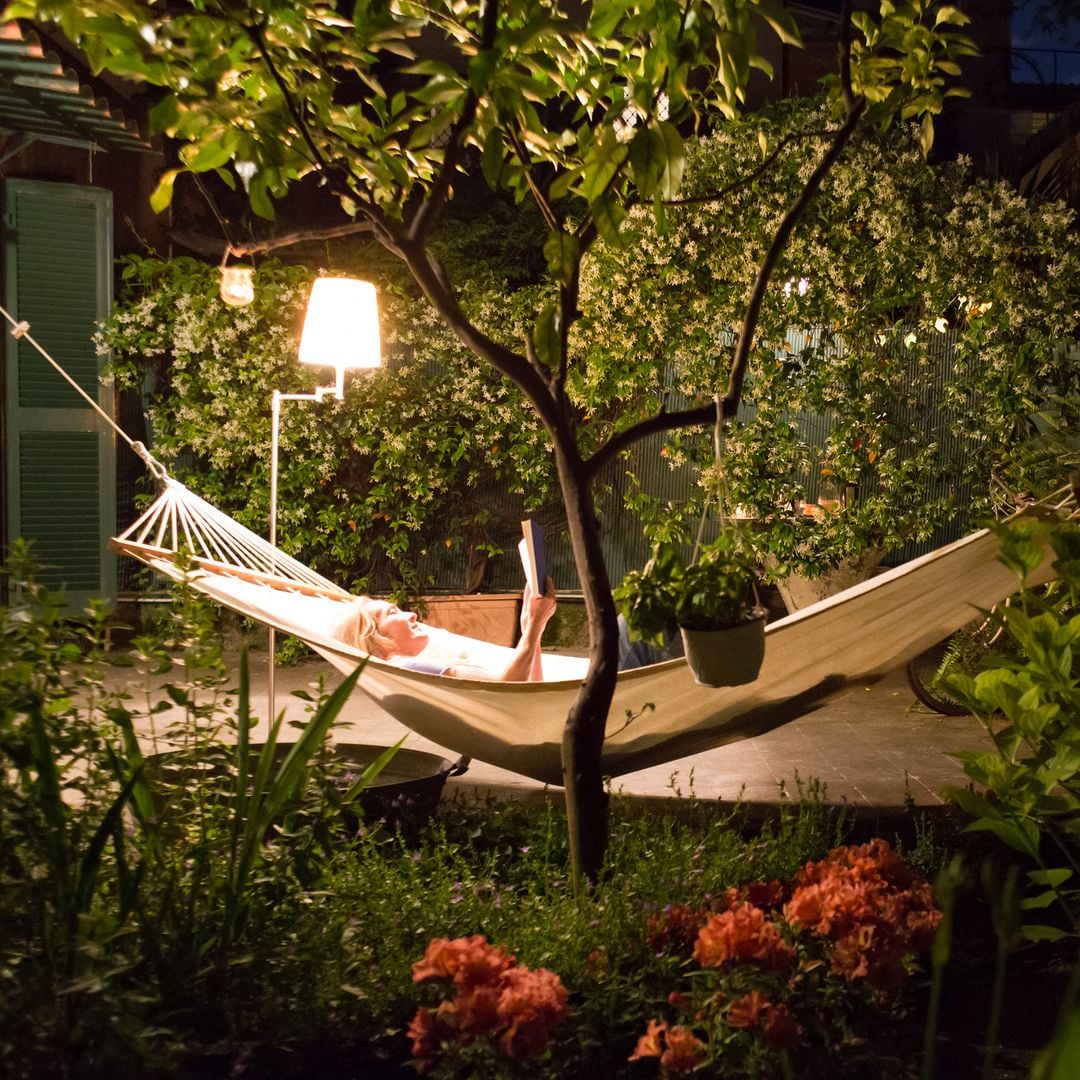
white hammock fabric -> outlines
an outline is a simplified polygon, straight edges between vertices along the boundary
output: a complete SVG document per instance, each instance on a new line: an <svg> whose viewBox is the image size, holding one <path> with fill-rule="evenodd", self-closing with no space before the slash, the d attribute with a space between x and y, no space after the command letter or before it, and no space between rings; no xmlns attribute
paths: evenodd
<svg viewBox="0 0 1080 1080"><path fill-rule="evenodd" d="M682 659L619 673L602 756L604 772L613 777L755 735L806 713L847 684L871 682L903 664L1015 591L1016 577L998 561L995 535L983 530L768 625L764 665L755 683L719 690L698 685ZM177 581L185 577L174 559L181 548L193 557L188 583L231 609L306 641L342 673L350 673L365 656L332 635L351 595L272 546L171 479L161 496L112 546ZM563 725L588 666L582 658L545 654L542 683L497 683L422 674L369 657L358 685L402 724L443 747L550 784L562 784L561 745ZM443 646L482 665L511 650L449 634ZM1049 557L1030 581L1034 584L1053 577Z"/></svg>

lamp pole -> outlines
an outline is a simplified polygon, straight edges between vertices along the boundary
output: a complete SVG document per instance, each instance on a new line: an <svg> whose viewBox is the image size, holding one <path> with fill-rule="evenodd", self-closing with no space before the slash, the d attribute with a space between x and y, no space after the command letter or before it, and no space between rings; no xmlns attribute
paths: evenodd
<svg viewBox="0 0 1080 1080"><path fill-rule="evenodd" d="M320 402L327 396L343 399L343 370L338 369L336 386L332 387L319 387L311 394L284 394L275 389L272 393L271 404L271 447L269 509L269 544L276 549L277 530L278 474L281 401L311 401ZM268 668L267 675L268 721L272 724L276 714L275 679L276 632L272 624L268 630Z"/></svg>
<svg viewBox="0 0 1080 1080"><path fill-rule="evenodd" d="M291 394L274 390L272 394L269 535L270 545L276 549L280 414L282 401L321 401L328 396L344 400L344 373L346 368L375 368L381 366L381 354L376 291L371 283L349 278L322 277L314 282L309 297L297 356L302 363L335 368L334 386L316 388L313 393ZM269 650L267 684L269 719L273 723L276 711L275 688L275 664L276 632L272 625L269 630Z"/></svg>

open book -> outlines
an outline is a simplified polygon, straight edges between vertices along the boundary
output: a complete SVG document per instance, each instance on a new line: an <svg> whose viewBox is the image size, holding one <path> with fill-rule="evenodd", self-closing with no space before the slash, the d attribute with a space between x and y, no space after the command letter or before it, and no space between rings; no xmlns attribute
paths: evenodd
<svg viewBox="0 0 1080 1080"><path fill-rule="evenodd" d="M533 595L543 595L547 575L545 548L543 534L539 525L530 518L521 523L523 535L518 547L526 579L530 583Z"/></svg>

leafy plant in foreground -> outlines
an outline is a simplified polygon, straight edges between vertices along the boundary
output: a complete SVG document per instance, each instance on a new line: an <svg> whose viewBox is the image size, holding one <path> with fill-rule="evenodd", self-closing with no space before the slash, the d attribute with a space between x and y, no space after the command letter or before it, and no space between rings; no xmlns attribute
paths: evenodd
<svg viewBox="0 0 1080 1080"><path fill-rule="evenodd" d="M1080 931L1080 631L1080 527L1075 522L1048 522L1023 519L997 528L1004 563L1016 572L1021 587L1042 563L1049 543L1061 587L1047 594L1024 589L1017 602L997 612L1011 648L993 658L990 668L973 676L960 673L947 677L948 688L980 718L992 740L993 750L957 753L969 778L987 793L952 788L948 794L972 816L971 829L988 831L1036 865L1026 873L1033 892L1022 903L1028 913L1058 906L1068 928L1044 923L1024 923L1020 932L1030 940L1054 939Z"/></svg>

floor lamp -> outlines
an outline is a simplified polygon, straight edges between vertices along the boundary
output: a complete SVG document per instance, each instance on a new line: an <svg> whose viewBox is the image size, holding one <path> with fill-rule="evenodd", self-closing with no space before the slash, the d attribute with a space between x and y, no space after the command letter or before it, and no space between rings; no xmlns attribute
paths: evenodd
<svg viewBox="0 0 1080 1080"><path fill-rule="evenodd" d="M335 385L317 388L310 394L293 394L273 390L271 402L271 439L269 541L275 548L277 543L277 505L280 416L282 401L321 401L327 397L342 399L344 395L344 374L347 369L371 369L381 366L381 351L377 304L374 286L367 282L349 278L324 277L316 279L311 290L300 339L298 358L302 363L335 368ZM275 665L276 631L270 627L268 644L269 650L267 684L269 721L273 722L276 712L275 689Z"/></svg>

